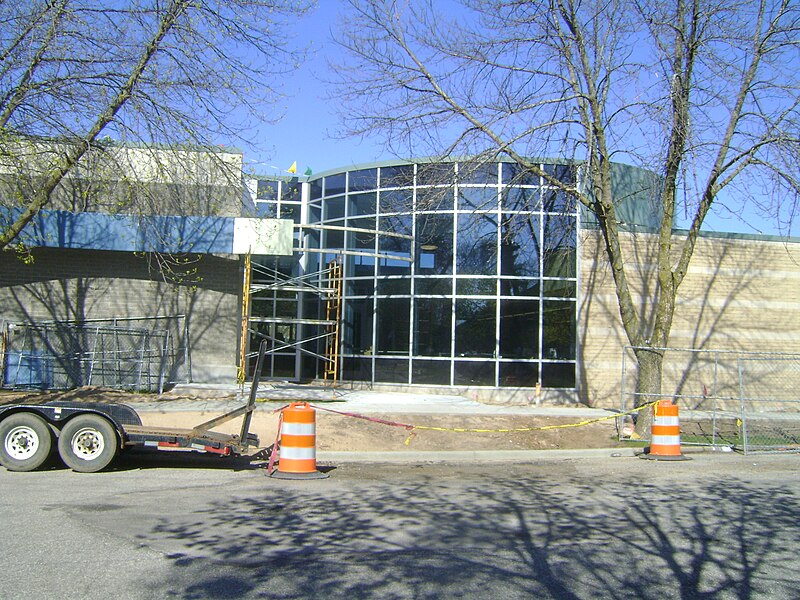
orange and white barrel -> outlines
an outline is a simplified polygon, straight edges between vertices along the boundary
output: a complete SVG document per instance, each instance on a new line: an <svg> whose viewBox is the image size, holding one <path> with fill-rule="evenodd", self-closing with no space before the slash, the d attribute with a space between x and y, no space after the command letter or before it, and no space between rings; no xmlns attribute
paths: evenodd
<svg viewBox="0 0 800 600"><path fill-rule="evenodd" d="M648 451L644 456L645 458L665 460L681 460L686 458L681 452L679 407L670 400L662 400L653 406L653 420L651 428L651 443Z"/></svg>
<svg viewBox="0 0 800 600"><path fill-rule="evenodd" d="M282 411L282 422L280 434L280 445L278 465L278 472L282 473L303 474L312 474L317 472L316 465L316 411L307 402L292 403Z"/></svg>

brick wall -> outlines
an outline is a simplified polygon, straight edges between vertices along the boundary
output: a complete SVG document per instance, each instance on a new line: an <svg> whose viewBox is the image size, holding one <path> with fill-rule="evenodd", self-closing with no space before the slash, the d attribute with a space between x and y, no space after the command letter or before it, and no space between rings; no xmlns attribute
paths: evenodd
<svg viewBox="0 0 800 600"><path fill-rule="evenodd" d="M800 352L800 244L737 238L707 236L699 240L687 275L678 293L669 347L754 352ZM623 348L629 343L623 331L613 281L598 232L585 230L582 234L580 312L578 326L581 350L579 371L580 401L599 406L619 406L621 369ZM628 273L634 296L648 319L653 317L643 306L644 299L651 297L655 264L655 237L647 234L626 234L623 242L629 268ZM672 392L665 385L664 392Z"/></svg>

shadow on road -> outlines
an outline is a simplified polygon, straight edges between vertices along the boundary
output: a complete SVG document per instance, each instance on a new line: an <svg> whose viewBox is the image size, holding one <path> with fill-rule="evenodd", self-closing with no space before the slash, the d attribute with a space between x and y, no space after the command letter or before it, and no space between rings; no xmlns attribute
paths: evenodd
<svg viewBox="0 0 800 600"><path fill-rule="evenodd" d="M780 485L760 488L714 477L687 491L620 479L613 481L561 476L556 487L549 478L505 472L491 477L491 484L455 482L424 476L380 486L357 484L343 488L303 488L303 483L266 488L263 499L221 500L182 519L162 519L148 535L179 542L183 550L170 555L175 572L171 597L188 599L213 597L334 598L438 598L442 597L497 598L715 598L791 597L798 587L797 560L792 545L800 512L795 494ZM224 570L208 570L209 560L226 565Z"/></svg>

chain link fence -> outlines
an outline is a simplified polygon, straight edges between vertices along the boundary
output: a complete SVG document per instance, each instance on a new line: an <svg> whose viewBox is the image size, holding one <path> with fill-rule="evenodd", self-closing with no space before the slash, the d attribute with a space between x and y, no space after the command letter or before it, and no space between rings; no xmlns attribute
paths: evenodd
<svg viewBox="0 0 800 600"><path fill-rule="evenodd" d="M190 381L190 370L185 320L182 316L94 320L79 323L59 322L19 323L3 320L0 324L0 334L2 338L2 387L9 389L30 389L55 390L72 389L84 386L97 386L132 391L161 393L168 387L182 381Z"/></svg>
<svg viewBox="0 0 800 600"><path fill-rule="evenodd" d="M650 397L636 392L638 369L633 347L625 347L623 355L621 389L622 413L640 404L663 398L669 398L680 406L681 444L700 445L731 449L745 453L768 452L800 452L800 354L789 354L668 348L658 349L664 356L661 395ZM621 439L629 439L624 435L632 429L631 417L626 417L620 425Z"/></svg>

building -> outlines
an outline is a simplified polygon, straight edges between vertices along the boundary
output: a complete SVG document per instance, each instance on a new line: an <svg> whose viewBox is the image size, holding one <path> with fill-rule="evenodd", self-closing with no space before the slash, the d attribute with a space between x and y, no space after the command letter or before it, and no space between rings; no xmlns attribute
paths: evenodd
<svg viewBox="0 0 800 600"><path fill-rule="evenodd" d="M190 274L165 279L161 270L151 268L169 248L139 250L50 247L33 240L35 262L26 269L8 255L1 262L0 315L10 320L65 320L182 315L187 359L194 381L233 381L245 348L251 354L263 338L270 347L264 376L290 380L325 378L334 362L337 379L378 388L454 391L493 401L576 401L605 406L618 404L625 339L600 238L590 216L566 196L509 162L414 162L385 162L326 172L306 178L245 179L241 186L226 184L228 193L241 196L238 216L291 224L294 229L292 253L253 254L251 279L245 279L244 258L230 247L196 244L177 248ZM800 351L800 247L796 242L751 236L706 236L702 237L682 292L671 343L678 348ZM659 217L651 194L658 181L647 171L619 164L614 170L628 254L636 263L634 285L645 298L652 276L653 228ZM542 167L563 181L583 186L581 171L568 161L542 161ZM341 265L341 288L333 291L331 265ZM249 337L241 335L243 316L248 318ZM192 228L208 232L208 224ZM332 336L340 342L330 349Z"/></svg>

